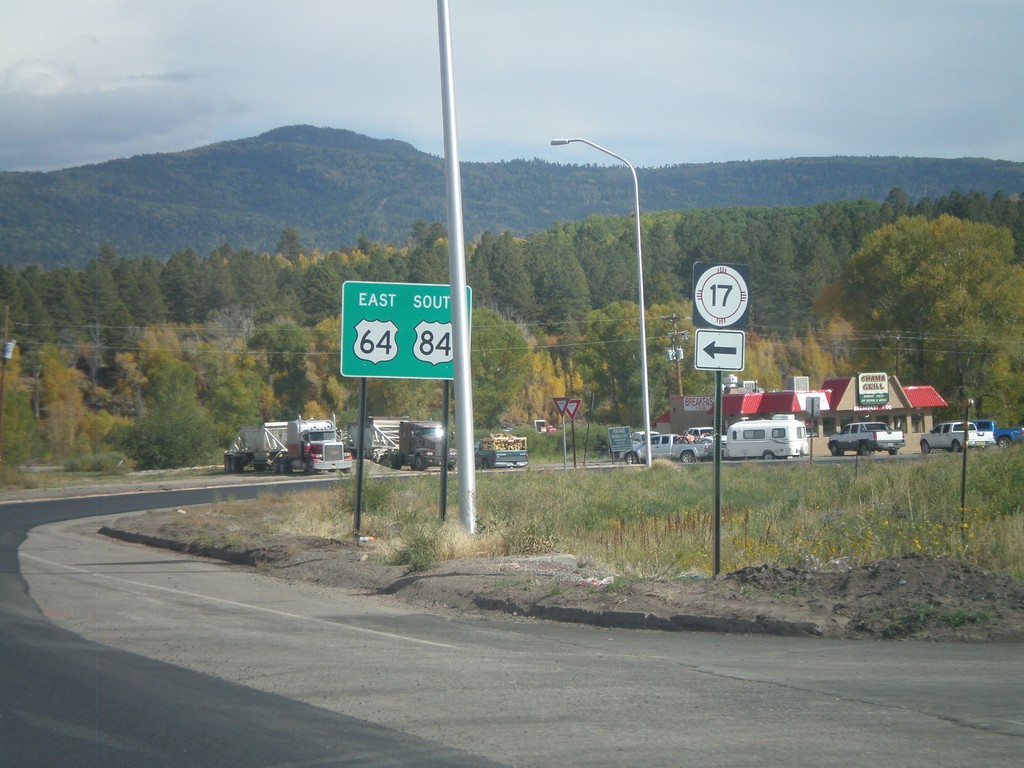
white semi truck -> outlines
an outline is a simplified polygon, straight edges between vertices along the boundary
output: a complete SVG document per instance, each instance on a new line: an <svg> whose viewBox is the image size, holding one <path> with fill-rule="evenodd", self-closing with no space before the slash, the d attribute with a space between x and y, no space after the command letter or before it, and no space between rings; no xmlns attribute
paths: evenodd
<svg viewBox="0 0 1024 768"><path fill-rule="evenodd" d="M282 475L298 470L307 473L330 471L348 472L352 466L352 457L338 435L333 419L299 419L287 422L265 422L259 425L241 427L238 435L224 455L224 472L237 473L250 466L259 471L271 470Z"/></svg>

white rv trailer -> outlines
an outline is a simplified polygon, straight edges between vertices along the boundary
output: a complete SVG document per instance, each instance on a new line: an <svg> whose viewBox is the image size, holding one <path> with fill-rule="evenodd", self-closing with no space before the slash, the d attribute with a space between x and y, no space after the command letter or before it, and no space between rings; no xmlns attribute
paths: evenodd
<svg viewBox="0 0 1024 768"><path fill-rule="evenodd" d="M789 414L781 414L765 420L742 420L730 426L723 452L724 458L760 458L768 460L805 456L809 453L807 430L805 424Z"/></svg>

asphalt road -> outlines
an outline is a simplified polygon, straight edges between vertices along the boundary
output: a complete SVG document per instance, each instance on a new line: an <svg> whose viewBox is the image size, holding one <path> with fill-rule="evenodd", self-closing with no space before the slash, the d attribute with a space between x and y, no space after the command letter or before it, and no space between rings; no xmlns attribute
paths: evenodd
<svg viewBox="0 0 1024 768"><path fill-rule="evenodd" d="M215 489L0 504L0 764L6 768L104 766L132 768L174 766L258 768L262 766L488 766L496 763L358 719L351 718L302 702L85 639L54 624L29 596L19 566L18 548L30 528L49 522L170 505L177 506L208 502L223 491ZM260 487L233 487L234 498L252 498ZM37 576L48 567L26 557L24 570ZM79 559L81 552L73 546L68 558L86 569L99 566ZM98 614L114 609L88 600L81 605ZM189 617L186 627L201 617Z"/></svg>
<svg viewBox="0 0 1024 768"><path fill-rule="evenodd" d="M426 612L387 598L369 597L261 576L248 571L91 536L99 521L60 523L34 529L22 545L28 527L89 515L114 516L130 509L197 504L198 497L136 496L0 506L0 753L3 765L264 766L350 765L681 766L1019 765L1024 743L1024 666L1020 646L852 642L610 630L488 616L463 617Z"/></svg>

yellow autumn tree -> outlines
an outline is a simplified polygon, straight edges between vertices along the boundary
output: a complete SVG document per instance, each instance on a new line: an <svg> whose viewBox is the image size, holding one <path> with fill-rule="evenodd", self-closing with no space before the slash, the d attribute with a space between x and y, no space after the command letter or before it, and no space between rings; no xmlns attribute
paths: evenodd
<svg viewBox="0 0 1024 768"><path fill-rule="evenodd" d="M559 366L557 367L550 353L545 349L535 350L531 354L531 369L529 377L523 386L521 400L522 405L515 421L529 424L534 419L546 419L554 424L557 414L553 402L554 397L565 395L565 383Z"/></svg>
<svg viewBox="0 0 1024 768"><path fill-rule="evenodd" d="M779 358L776 350L777 340L758 336L754 334L748 334L745 358L745 368L743 372L737 375L744 380L756 380L761 388L767 390L777 390L783 388L784 378L780 369Z"/></svg>
<svg viewBox="0 0 1024 768"><path fill-rule="evenodd" d="M3 408L4 406L2 462L6 465L11 466L21 463L32 456L35 445L35 432L36 424L32 414L32 407L29 389L21 379L21 358L20 351L16 346L13 355L6 363L4 369L4 389Z"/></svg>
<svg viewBox="0 0 1024 768"><path fill-rule="evenodd" d="M45 345L40 352L41 369L40 396L44 427L43 432L49 456L52 460L63 461L85 449L86 432L84 423L89 414L82 394L86 383L83 373L65 360L60 349L52 345Z"/></svg>

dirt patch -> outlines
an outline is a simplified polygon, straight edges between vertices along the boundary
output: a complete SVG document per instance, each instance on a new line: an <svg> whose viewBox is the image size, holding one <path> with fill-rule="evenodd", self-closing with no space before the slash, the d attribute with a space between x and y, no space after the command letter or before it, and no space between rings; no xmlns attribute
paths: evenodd
<svg viewBox="0 0 1024 768"><path fill-rule="evenodd" d="M747 568L712 579L698 577L669 581L633 581L595 568L568 555L450 561L423 572L410 573L403 567L383 564L373 557L375 544L306 537L260 537L220 524L215 516L200 518L172 510L129 516L103 528L100 533L117 538L229 561L273 576L410 601L441 611L470 612L494 610L513 615L620 627L819 636L850 639L909 639L943 641L1024 642L1024 582L956 561L922 556L910 556L828 571L811 571L763 566Z"/></svg>

